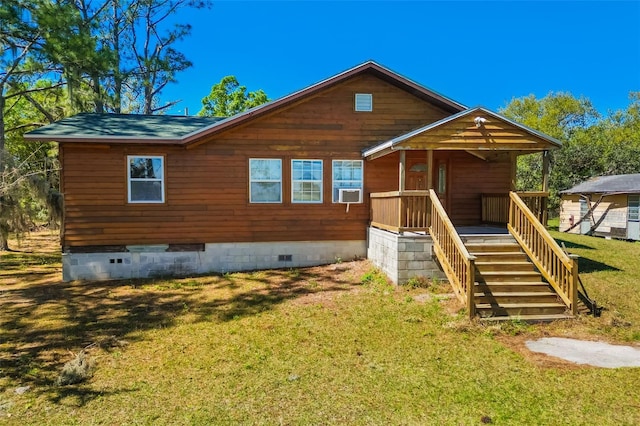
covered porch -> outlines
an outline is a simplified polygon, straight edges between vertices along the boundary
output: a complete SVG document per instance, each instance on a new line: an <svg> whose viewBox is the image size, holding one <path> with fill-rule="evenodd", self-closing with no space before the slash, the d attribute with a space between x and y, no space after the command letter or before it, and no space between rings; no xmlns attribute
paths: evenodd
<svg viewBox="0 0 640 426"><path fill-rule="evenodd" d="M540 222L546 224L546 215L549 175L549 150L559 147L559 142L483 108L474 108L436 122L371 148L363 153L369 167L386 170L384 185L374 185L385 190L370 193L370 226L393 232L428 232L431 216L429 191L433 190L454 226L475 226L483 224L506 225L508 220L509 193L516 190L517 156L538 153L543 157L542 181L538 192L518 193Z"/></svg>
<svg viewBox="0 0 640 426"><path fill-rule="evenodd" d="M549 171L548 150L559 147L559 142L483 108L475 108L457 114L381 144L362 153L371 168L380 169L387 190L370 192L369 257L397 283L405 282L413 276L442 276L447 278L458 297L467 307L470 317L486 308L490 311L481 315L510 317L513 312L539 312L550 317L561 317L566 309L574 313L577 305L577 263L562 250L545 229ZM543 157L543 175L540 192L516 193L516 166L518 154L540 153ZM543 296L522 290L528 288L547 288L551 291ZM504 303L497 300L534 300L543 302L531 303ZM507 284L519 291L504 293ZM564 304L556 304L558 295Z"/></svg>

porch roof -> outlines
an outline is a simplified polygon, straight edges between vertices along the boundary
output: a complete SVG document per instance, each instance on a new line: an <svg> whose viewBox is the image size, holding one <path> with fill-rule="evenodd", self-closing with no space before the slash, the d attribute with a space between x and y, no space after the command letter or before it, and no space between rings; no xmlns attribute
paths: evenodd
<svg viewBox="0 0 640 426"><path fill-rule="evenodd" d="M532 152L557 148L561 146L561 142L556 139L528 127L483 107L468 109L407 133L363 151L362 156L368 159L374 159L388 154L396 150L465 150L481 156L481 151L513 151Z"/></svg>

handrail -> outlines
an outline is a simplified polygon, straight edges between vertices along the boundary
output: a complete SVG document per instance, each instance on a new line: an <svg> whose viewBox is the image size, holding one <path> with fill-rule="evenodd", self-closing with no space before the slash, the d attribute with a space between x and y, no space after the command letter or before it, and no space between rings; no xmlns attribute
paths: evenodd
<svg viewBox="0 0 640 426"><path fill-rule="evenodd" d="M522 247L540 272L556 291L561 298L570 309L575 316L577 312L577 294L578 266L577 259L566 254L527 206L516 192L510 192L509 219L507 226L510 232Z"/></svg>
<svg viewBox="0 0 640 426"><path fill-rule="evenodd" d="M431 200L431 223L429 231L433 241L434 251L459 300L466 305L470 319L475 316L474 290L475 276L475 257L469 254L453 225L434 190L429 190L429 196Z"/></svg>

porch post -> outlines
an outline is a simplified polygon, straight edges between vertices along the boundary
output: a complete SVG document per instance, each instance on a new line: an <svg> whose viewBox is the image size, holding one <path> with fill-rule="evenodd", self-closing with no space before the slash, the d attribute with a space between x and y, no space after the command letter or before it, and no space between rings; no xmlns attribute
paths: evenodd
<svg viewBox="0 0 640 426"><path fill-rule="evenodd" d="M518 158L516 153L511 151L510 156L511 160L510 181L511 191L516 191L517 189L517 160Z"/></svg>
<svg viewBox="0 0 640 426"><path fill-rule="evenodd" d="M545 192L549 192L549 178L550 158L550 154L548 150L542 152L542 190ZM542 197L540 204L541 212L541 219L543 226L547 226L548 213L547 209L548 197Z"/></svg>
<svg viewBox="0 0 640 426"><path fill-rule="evenodd" d="M543 159L542 168L542 189L545 193L549 191L549 165L550 167L549 151L546 150L542 152L542 161Z"/></svg>
<svg viewBox="0 0 640 426"><path fill-rule="evenodd" d="M427 149L427 190L433 189L433 150L429 149L428 151Z"/></svg>
<svg viewBox="0 0 640 426"><path fill-rule="evenodd" d="M399 174L399 191L401 192L405 191L405 180L406 158L406 151L402 150L403 151L400 151Z"/></svg>

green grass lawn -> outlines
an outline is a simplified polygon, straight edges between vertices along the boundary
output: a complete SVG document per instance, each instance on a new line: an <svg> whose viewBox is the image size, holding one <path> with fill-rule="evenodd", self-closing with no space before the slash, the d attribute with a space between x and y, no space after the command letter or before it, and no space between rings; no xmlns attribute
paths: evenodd
<svg viewBox="0 0 640 426"><path fill-rule="evenodd" d="M476 425L485 423L523 425L591 424L640 425L640 368L607 369L579 366L526 351L524 341L544 336L576 337L637 345L640 341L640 244L553 233L581 257L582 278L592 296L607 307L600 318L582 317L576 320L540 325L514 323L488 326L467 321L446 294L447 286L434 284L427 288L392 288L363 261L342 263L316 268L256 272L181 279L70 283L59 283L59 260L51 236L39 235L28 249L35 253L7 253L0 256L0 423L17 424L448 424ZM93 377L81 385L56 386L55 381L64 363L84 347L97 365ZM18 386L31 386L23 395L14 393Z"/></svg>

